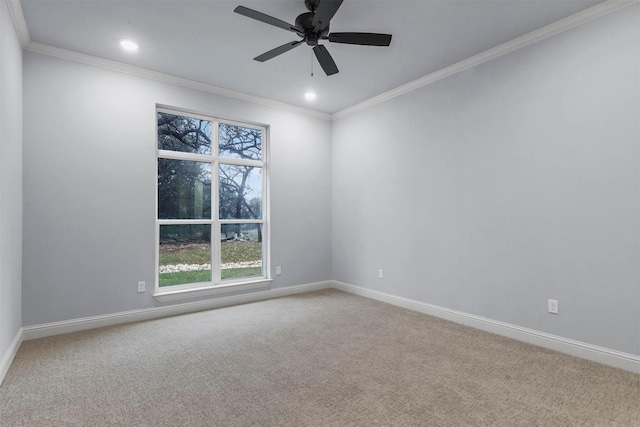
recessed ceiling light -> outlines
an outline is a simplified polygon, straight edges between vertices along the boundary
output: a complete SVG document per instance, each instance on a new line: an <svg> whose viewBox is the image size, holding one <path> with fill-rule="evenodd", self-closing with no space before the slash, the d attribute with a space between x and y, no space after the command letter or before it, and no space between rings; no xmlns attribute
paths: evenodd
<svg viewBox="0 0 640 427"><path fill-rule="evenodd" d="M125 50L131 52L137 51L139 47L137 43L130 40L122 39L124 40L120 40L120 46Z"/></svg>
<svg viewBox="0 0 640 427"><path fill-rule="evenodd" d="M316 99L317 95L313 92L306 92L304 96L307 101L312 101Z"/></svg>

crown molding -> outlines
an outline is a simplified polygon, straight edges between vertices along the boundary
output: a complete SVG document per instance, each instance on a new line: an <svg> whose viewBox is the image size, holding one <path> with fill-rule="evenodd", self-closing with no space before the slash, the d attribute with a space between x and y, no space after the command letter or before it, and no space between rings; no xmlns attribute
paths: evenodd
<svg viewBox="0 0 640 427"><path fill-rule="evenodd" d="M101 68L140 77L171 84L178 86L218 95L282 110L286 110L320 119L331 120L331 115L329 114L307 109L271 99L264 98L187 79L115 61L35 42L29 42L25 49L32 52Z"/></svg>
<svg viewBox="0 0 640 427"><path fill-rule="evenodd" d="M163 82L179 86L269 107L293 112L325 120L331 120L331 115L281 102L207 84L147 69L97 57L32 41L28 29L21 5L20 0L5 0L16 29L22 48L29 51L106 69Z"/></svg>
<svg viewBox="0 0 640 427"><path fill-rule="evenodd" d="M516 38L512 40L458 62L413 81L332 114L332 119L337 120L371 107L463 71L512 52L534 43L592 21L629 6L640 3L640 0L609 0L590 8Z"/></svg>
<svg viewBox="0 0 640 427"><path fill-rule="evenodd" d="M21 45L24 50L31 42L30 36L26 22L20 2L20 0L5 0L11 17L13 22Z"/></svg>
<svg viewBox="0 0 640 427"><path fill-rule="evenodd" d="M640 3L640 0L608 0L590 8L468 58L408 83L332 114L324 113L265 98L252 95L143 68L31 41L29 33L19 0L5 0L7 4L23 49L42 54L162 82L260 105L293 112L325 120L337 120L433 83L445 78L512 52L534 43L592 21L632 5Z"/></svg>

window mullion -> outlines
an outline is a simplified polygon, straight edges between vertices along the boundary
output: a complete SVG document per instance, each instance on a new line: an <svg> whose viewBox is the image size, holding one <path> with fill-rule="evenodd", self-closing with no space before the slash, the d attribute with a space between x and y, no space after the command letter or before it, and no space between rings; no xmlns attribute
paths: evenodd
<svg viewBox="0 0 640 427"><path fill-rule="evenodd" d="M160 225L188 225L207 224L211 224L211 219L158 219L157 222Z"/></svg>
<svg viewBox="0 0 640 427"><path fill-rule="evenodd" d="M213 155L207 154L202 154L194 153L182 152L167 150L162 150L158 149L157 152L159 158L163 158L179 160L183 160L205 162L210 161Z"/></svg>
<svg viewBox="0 0 640 427"><path fill-rule="evenodd" d="M260 160L239 159L235 158L229 158L220 158L221 163L226 164L240 166L247 166L259 168L263 168L264 162Z"/></svg>
<svg viewBox="0 0 640 427"><path fill-rule="evenodd" d="M221 284L221 230L219 218L219 161L218 157L219 153L219 121L214 121L213 125L212 146L212 151L213 159L211 175L212 175L211 196L211 217L212 231L211 235L213 240L212 243L212 280L215 285Z"/></svg>
<svg viewBox="0 0 640 427"><path fill-rule="evenodd" d="M262 169L263 176L261 192L262 191L261 215L262 223L262 230L263 248L266 241L267 245L267 250L263 250L262 258L263 274L266 278L270 277L270 267L271 263L270 256L270 250L268 246L270 241L269 214L270 210L268 197L269 179L269 174L267 171L267 160L269 157L267 151L264 151L262 157L263 162Z"/></svg>

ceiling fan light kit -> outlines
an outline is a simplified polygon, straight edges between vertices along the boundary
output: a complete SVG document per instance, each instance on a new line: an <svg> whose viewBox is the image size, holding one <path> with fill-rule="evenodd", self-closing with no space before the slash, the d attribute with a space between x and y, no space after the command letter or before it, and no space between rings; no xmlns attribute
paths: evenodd
<svg viewBox="0 0 640 427"><path fill-rule="evenodd" d="M338 68L326 47L318 42L322 40L338 43L371 46L389 46L393 35L387 34L360 32L338 32L330 33L330 22L344 0L304 0L305 5L309 12L302 13L296 19L294 25L254 10L241 6L236 7L234 12L242 15L298 34L302 39L283 44L254 58L255 61L264 62L284 53L304 43L313 47L313 51L317 59L327 76L335 74L339 72Z"/></svg>

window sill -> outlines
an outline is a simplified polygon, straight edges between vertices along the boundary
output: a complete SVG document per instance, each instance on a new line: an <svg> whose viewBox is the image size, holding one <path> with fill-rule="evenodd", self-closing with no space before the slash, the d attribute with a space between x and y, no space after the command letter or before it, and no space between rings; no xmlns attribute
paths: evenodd
<svg viewBox="0 0 640 427"><path fill-rule="evenodd" d="M161 290L153 294L154 298L161 302L165 302L181 300L227 293L268 288L273 280L261 278L257 280L249 282L235 283L213 286L209 285L187 289L169 290Z"/></svg>

